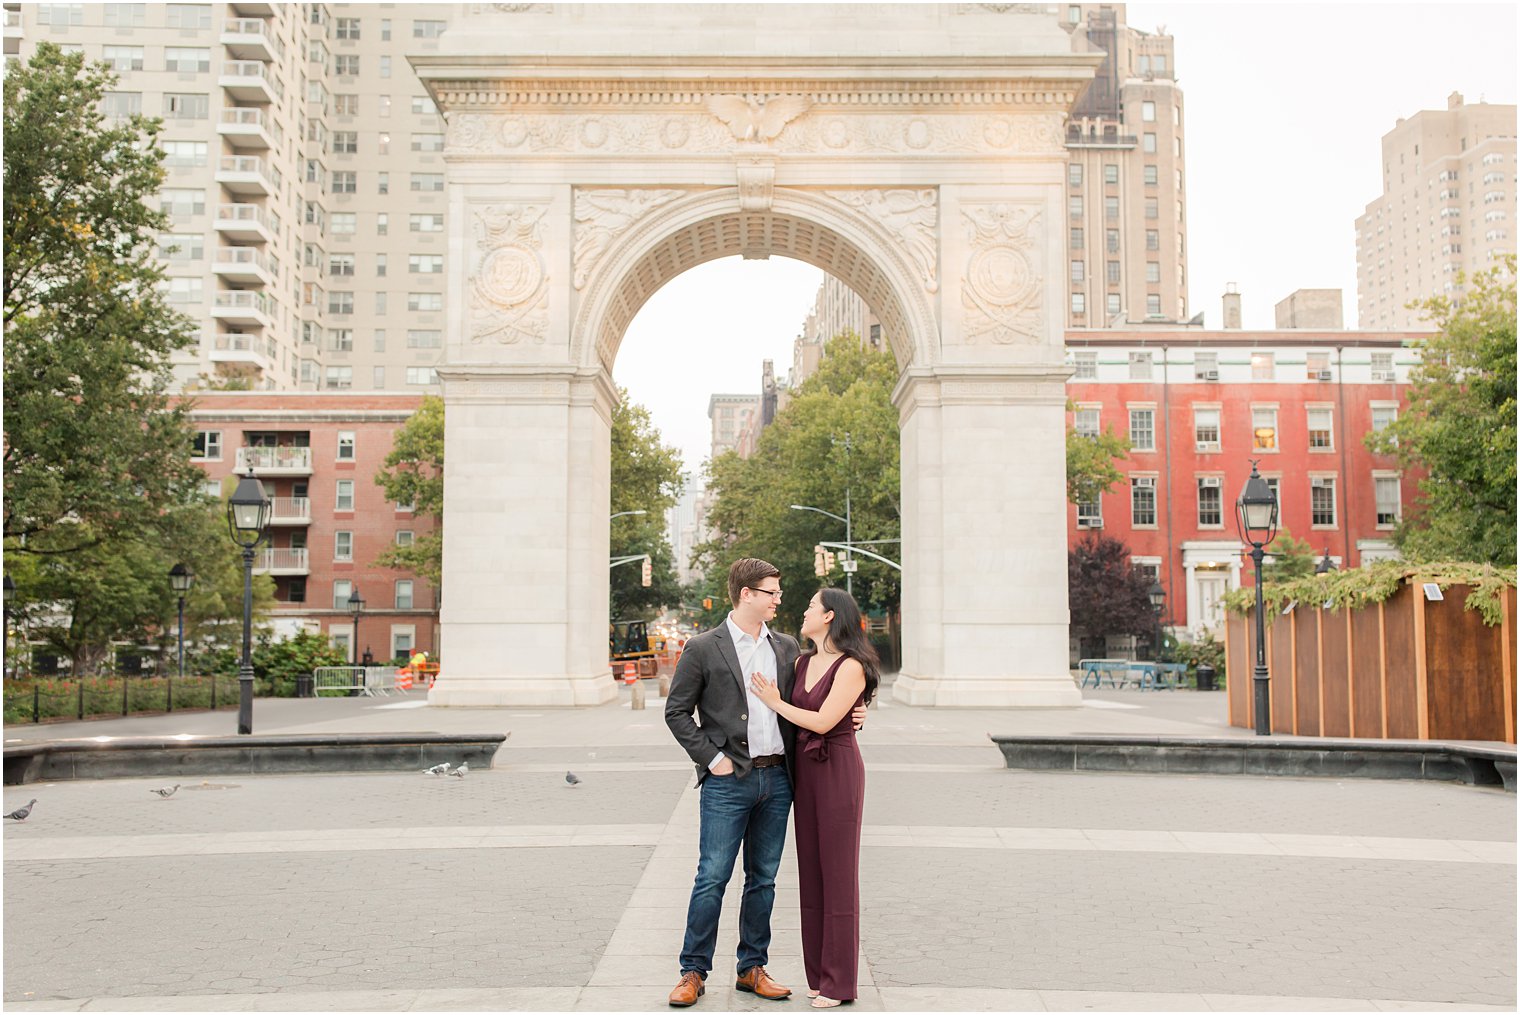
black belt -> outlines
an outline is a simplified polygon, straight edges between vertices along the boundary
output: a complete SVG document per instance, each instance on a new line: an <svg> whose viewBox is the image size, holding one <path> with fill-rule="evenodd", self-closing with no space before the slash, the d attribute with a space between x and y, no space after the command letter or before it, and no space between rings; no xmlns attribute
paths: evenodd
<svg viewBox="0 0 1520 1015"><path fill-rule="evenodd" d="M757 757L751 760L754 768L764 768L784 765L786 759L784 754L776 754Z"/></svg>

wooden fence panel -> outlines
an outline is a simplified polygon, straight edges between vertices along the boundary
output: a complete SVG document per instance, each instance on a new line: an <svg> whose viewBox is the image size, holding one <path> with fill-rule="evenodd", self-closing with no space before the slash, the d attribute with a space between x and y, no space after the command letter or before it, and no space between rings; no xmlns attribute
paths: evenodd
<svg viewBox="0 0 1520 1015"><path fill-rule="evenodd" d="M1294 696L1293 661L1293 626L1290 616L1270 617L1267 631L1268 671L1270 679L1271 701L1270 729L1274 732L1295 733L1296 720Z"/></svg>
<svg viewBox="0 0 1520 1015"><path fill-rule="evenodd" d="M1226 617L1226 684L1228 719L1230 725L1250 729L1253 724L1250 709L1250 676L1253 663L1248 632L1251 622L1247 617L1230 611Z"/></svg>
<svg viewBox="0 0 1520 1015"><path fill-rule="evenodd" d="M1348 626L1347 611L1319 611L1321 703L1320 735L1332 737L1349 737L1351 728L1351 685L1352 675L1349 663Z"/></svg>
<svg viewBox="0 0 1520 1015"><path fill-rule="evenodd" d="M1319 651L1319 609L1300 604L1286 620L1292 620L1294 629L1293 670L1295 731L1301 735L1321 735Z"/></svg>
<svg viewBox="0 0 1520 1015"><path fill-rule="evenodd" d="M1387 737L1399 739L1418 739L1420 730L1419 703L1418 699L1414 609L1418 607L1413 590L1406 585L1383 603L1385 649Z"/></svg>
<svg viewBox="0 0 1520 1015"><path fill-rule="evenodd" d="M1351 709L1353 729L1352 734L1357 737L1380 738L1384 736L1382 653L1382 635L1379 606L1373 606L1351 611L1351 643L1349 655L1349 670L1351 674Z"/></svg>
<svg viewBox="0 0 1520 1015"><path fill-rule="evenodd" d="M1502 657L1500 628L1485 626L1478 612L1464 610L1468 586L1452 586L1445 590L1443 601L1421 602L1425 610L1426 660L1428 679L1429 735L1432 739L1499 740L1506 740L1503 681L1498 662ZM1423 594L1417 592L1416 601L1423 601Z"/></svg>

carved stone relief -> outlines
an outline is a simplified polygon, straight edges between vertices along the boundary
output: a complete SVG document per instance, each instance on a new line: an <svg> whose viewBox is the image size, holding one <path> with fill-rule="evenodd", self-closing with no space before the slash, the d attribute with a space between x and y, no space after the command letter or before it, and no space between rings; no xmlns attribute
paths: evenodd
<svg viewBox="0 0 1520 1015"><path fill-rule="evenodd" d="M926 290L932 293L939 289L938 258L938 214L937 191L931 188L919 189L825 191L827 195L875 219L888 234L903 241L904 248L921 273Z"/></svg>
<svg viewBox="0 0 1520 1015"><path fill-rule="evenodd" d="M478 258L469 281L470 315L469 339L476 344L489 338L501 344L513 344L525 340L542 344L548 332L548 276L542 254L544 207L511 203L474 208L473 222Z"/></svg>
<svg viewBox="0 0 1520 1015"><path fill-rule="evenodd" d="M712 114L726 124L737 141L771 141L792 121L810 108L811 101L801 96L785 95L759 100L749 96L719 95L708 98L707 107Z"/></svg>
<svg viewBox="0 0 1520 1015"><path fill-rule="evenodd" d="M962 305L966 312L966 337L972 343L985 339L1001 344L1035 344L1043 341L1042 310L1043 279L1040 262L1042 215L1036 207L1000 203L961 207L968 224L971 251L962 285Z"/></svg>
<svg viewBox="0 0 1520 1015"><path fill-rule="evenodd" d="M645 213L676 199L684 191L673 189L614 189L602 190L576 189L574 196L574 258L573 285L578 290L585 287L593 267L614 241Z"/></svg>

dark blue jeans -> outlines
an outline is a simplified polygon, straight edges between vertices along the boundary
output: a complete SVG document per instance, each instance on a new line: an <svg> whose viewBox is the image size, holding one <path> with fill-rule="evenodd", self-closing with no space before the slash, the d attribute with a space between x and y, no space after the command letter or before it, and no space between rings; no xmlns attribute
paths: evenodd
<svg viewBox="0 0 1520 1015"><path fill-rule="evenodd" d="M775 898L775 879L784 847L793 791L784 765L751 770L745 777L709 775L702 784L700 800L700 859L689 905L680 972L697 971L705 979L712 966L723 896L742 843L745 878L740 911L740 933L736 972L767 964L771 937L770 920Z"/></svg>

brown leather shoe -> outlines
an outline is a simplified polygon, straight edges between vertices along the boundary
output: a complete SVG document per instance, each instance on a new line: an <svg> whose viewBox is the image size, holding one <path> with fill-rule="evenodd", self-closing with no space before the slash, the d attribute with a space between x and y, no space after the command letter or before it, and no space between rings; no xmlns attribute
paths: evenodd
<svg viewBox="0 0 1520 1015"><path fill-rule="evenodd" d="M669 994L669 1005L676 1007L688 1007L694 1005L700 996L706 992L702 976L694 971L683 972L680 982Z"/></svg>
<svg viewBox="0 0 1520 1015"><path fill-rule="evenodd" d="M754 966L740 975L735 984L736 990L753 993L762 998L770 1000L782 1000L790 996L791 990L773 980L762 966Z"/></svg>

